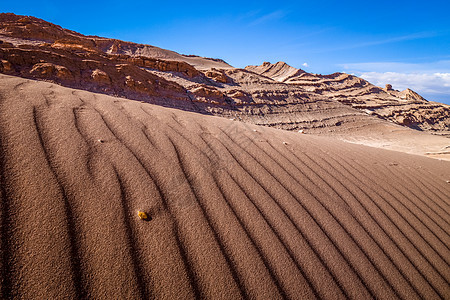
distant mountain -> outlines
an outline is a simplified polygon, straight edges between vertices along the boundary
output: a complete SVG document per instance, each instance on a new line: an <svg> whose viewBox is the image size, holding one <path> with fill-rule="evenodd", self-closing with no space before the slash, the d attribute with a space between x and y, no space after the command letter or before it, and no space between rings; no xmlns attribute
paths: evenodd
<svg viewBox="0 0 450 300"><path fill-rule="evenodd" d="M397 91L388 86L383 89L355 76L343 73L325 75L311 74L282 62L274 64L266 62L259 66L249 66L244 69L234 68L222 60L182 54L152 46L93 36L86 36L37 18L6 13L0 15L0 73L54 82L65 86L129 98L181 109L233 118L256 124L291 130L303 130L319 134L341 132L375 124L385 120L415 129L448 135L450 128L450 106L427 101L411 90Z"/></svg>
<svg viewBox="0 0 450 300"><path fill-rule="evenodd" d="M373 85L365 80L355 76L343 73L336 73L329 75L312 74L292 67L283 62L272 64L266 62L259 66L246 66L247 70L269 77L273 80L294 85L298 87L302 87L306 90L319 94L361 110L398 124L407 126L422 130L432 130L439 131L444 130L449 130L450 120L449 107L440 103L430 102L415 92L409 89L402 91L393 90L391 85L388 85L383 89Z"/></svg>

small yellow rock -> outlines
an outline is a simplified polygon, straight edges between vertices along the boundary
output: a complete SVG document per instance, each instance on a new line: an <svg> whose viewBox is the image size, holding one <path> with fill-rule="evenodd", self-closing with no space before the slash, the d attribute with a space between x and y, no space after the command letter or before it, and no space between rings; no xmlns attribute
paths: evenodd
<svg viewBox="0 0 450 300"><path fill-rule="evenodd" d="M145 220L149 217L148 216L145 212L141 211L138 211L138 215L140 219Z"/></svg>

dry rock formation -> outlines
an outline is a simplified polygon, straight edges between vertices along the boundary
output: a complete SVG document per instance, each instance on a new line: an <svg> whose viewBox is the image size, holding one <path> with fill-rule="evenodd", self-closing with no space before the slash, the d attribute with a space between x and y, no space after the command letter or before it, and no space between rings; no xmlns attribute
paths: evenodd
<svg viewBox="0 0 450 300"><path fill-rule="evenodd" d="M274 64L264 63L260 66L248 66L246 69L268 77L279 82L288 83L323 96L340 102L367 113L393 122L398 124L407 126L422 130L439 131L448 131L450 128L450 110L448 105L428 101L410 89L401 92L392 89L392 85L388 84L382 89L371 84L365 80L349 74L339 73L328 75L313 74L307 73L302 70L293 68L281 62ZM283 74L295 74L293 75L285 75Z"/></svg>
<svg viewBox="0 0 450 300"><path fill-rule="evenodd" d="M233 68L222 60L180 54L152 46L81 34L33 17L9 14L0 14L0 73L54 82L65 86L129 98L181 109L222 116L261 125L291 130L304 130L311 133L327 134L346 131L387 121L412 128L447 135L450 127L450 109L448 105L428 101L410 89L401 92L395 90L389 85L382 89L358 77L343 73L336 73L329 75L311 74L282 62L274 64L266 62L259 66L249 66L244 69Z"/></svg>

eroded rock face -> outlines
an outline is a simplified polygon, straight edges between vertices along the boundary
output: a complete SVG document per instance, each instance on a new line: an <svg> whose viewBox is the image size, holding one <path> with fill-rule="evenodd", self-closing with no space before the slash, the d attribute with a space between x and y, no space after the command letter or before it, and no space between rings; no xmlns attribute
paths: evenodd
<svg viewBox="0 0 450 300"><path fill-rule="evenodd" d="M230 83L232 82L230 78L226 75L224 71L215 69L211 69L211 70L204 72L204 73L207 77L212 79L216 81L216 82L225 83Z"/></svg>
<svg viewBox="0 0 450 300"><path fill-rule="evenodd" d="M31 45L3 48L0 43L0 69L2 73L37 79L42 79L62 84L69 87L85 89L91 91L104 93L153 102L162 98L177 100L184 99L188 100L185 89L176 83L164 79L135 65L129 63L129 57L110 57L104 54L87 51L76 52L62 48L56 49L46 44L37 46ZM134 84L127 83L128 75L132 77ZM176 104L168 101L167 105L176 106Z"/></svg>
<svg viewBox="0 0 450 300"><path fill-rule="evenodd" d="M95 69L94 71L93 69L91 76L94 81L99 83L102 84L109 84L111 83L111 79L107 73L106 72L99 69Z"/></svg>
<svg viewBox="0 0 450 300"><path fill-rule="evenodd" d="M9 36L23 38L44 40L47 41L53 41L59 38L61 38L69 34L76 34L69 30L64 30L59 26L53 24L37 18L28 16L20 16L10 13L4 13L0 15L0 32Z"/></svg>
<svg viewBox="0 0 450 300"><path fill-rule="evenodd" d="M450 131L450 106L444 104L429 102L414 91L407 89L401 92L393 89L392 85L388 84L382 89L371 84L363 79L344 73L336 73L329 75L310 74L300 71L300 73L288 78L281 78L279 70L289 70L290 73L295 74L295 70L288 69L283 62L275 64L264 63L260 66L250 66L245 69L269 77L276 81L290 84L315 94L333 99L364 112L370 111L370 114L389 121L416 129L431 131Z"/></svg>
<svg viewBox="0 0 450 300"><path fill-rule="evenodd" d="M192 92L195 94L206 97L211 96L222 98L223 96L223 94L219 91L216 89L211 88L201 86L203 87L198 87L193 89Z"/></svg>
<svg viewBox="0 0 450 300"><path fill-rule="evenodd" d="M193 55L183 55L148 45L143 45L99 37L85 36L39 19L11 14L0 14L0 73L51 81L70 87L125 97L205 113L235 118L257 124L292 130L305 130L319 133L363 126L385 120L416 129L435 131L450 131L450 110L448 105L429 102L410 89L400 92L388 85L384 88L377 87L361 78L346 73L334 73L329 75L311 74L282 62L273 64L266 62L259 66L249 66L244 69L233 68L221 60L203 58Z"/></svg>
<svg viewBox="0 0 450 300"><path fill-rule="evenodd" d="M269 62L265 62L260 66L247 66L245 69L259 74L280 82L289 82L292 78L297 77L305 73L305 71L291 67L287 63L283 62L279 62L272 64Z"/></svg>
<svg viewBox="0 0 450 300"><path fill-rule="evenodd" d="M38 63L34 65L30 71L30 74L34 76L46 79L51 79L55 77L62 80L69 80L73 79L73 75L72 74L66 67L58 65L56 65L52 63Z"/></svg>
<svg viewBox="0 0 450 300"><path fill-rule="evenodd" d="M109 54L124 55L132 57L146 57L158 60L173 61L183 62L197 67L203 69L208 69L212 67L221 68L233 68L222 60L218 59L206 58L193 55L182 55L172 51L149 45L145 45L112 39L93 36L86 36L34 17L22 16L9 13L2 13L0 16L0 34L20 39L26 39L30 42L37 41L43 42L51 44L56 48L60 48L89 51L95 51Z"/></svg>
<svg viewBox="0 0 450 300"><path fill-rule="evenodd" d="M0 63L0 72L7 74L10 74L13 70L12 64L7 60L1 60Z"/></svg>

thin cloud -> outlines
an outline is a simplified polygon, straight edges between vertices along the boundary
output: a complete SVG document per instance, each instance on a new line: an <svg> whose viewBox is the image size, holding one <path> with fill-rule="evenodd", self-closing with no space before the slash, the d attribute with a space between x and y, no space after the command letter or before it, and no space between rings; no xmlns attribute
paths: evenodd
<svg viewBox="0 0 450 300"><path fill-rule="evenodd" d="M377 62L351 63L338 65L344 69L346 73L353 73L378 86L383 86L390 83L395 89L402 90L409 88L423 95L430 95L430 100L434 100L436 95L443 99L449 95L450 95L450 60L442 60L438 61L422 63ZM444 98L440 96L445 96Z"/></svg>
<svg viewBox="0 0 450 300"><path fill-rule="evenodd" d="M252 26L259 25L272 21L279 20L283 18L287 15L287 12L283 10L277 10L259 17L252 21L249 25Z"/></svg>
<svg viewBox="0 0 450 300"><path fill-rule="evenodd" d="M317 51L320 53L332 52L337 51L359 48L382 45L404 41L416 40L435 37L441 35L436 32L417 32L417 33L399 36L385 39L368 41L366 42L349 44L338 47L322 49L322 51Z"/></svg>
<svg viewBox="0 0 450 300"><path fill-rule="evenodd" d="M351 48L356 48L365 47L369 46L386 44L404 41L414 40L427 38L434 37L438 35L436 32L420 32L416 33L407 35L399 36L381 40L371 41L363 43L352 45Z"/></svg>
<svg viewBox="0 0 450 300"><path fill-rule="evenodd" d="M365 73L359 74L362 78L370 82L375 85L383 87L387 84L391 84L394 89L403 90L409 88L417 92L432 101L437 101L441 99L446 99L450 93L450 73L433 73L429 74L423 73L409 73L387 72L382 73L378 72L367 72Z"/></svg>
<svg viewBox="0 0 450 300"><path fill-rule="evenodd" d="M375 62L353 63L339 64L338 66L346 70L353 72L388 72L411 73L445 73L450 72L450 60L441 60L437 61L422 63L414 63L392 62Z"/></svg>
<svg viewBox="0 0 450 300"><path fill-rule="evenodd" d="M252 10L238 16L236 20L239 21L247 21L254 18L261 13L261 9L256 9L258 10Z"/></svg>

